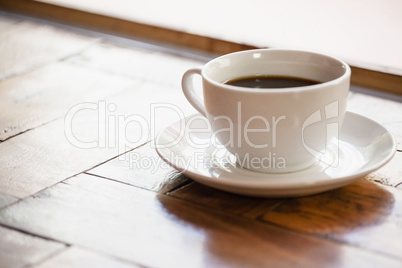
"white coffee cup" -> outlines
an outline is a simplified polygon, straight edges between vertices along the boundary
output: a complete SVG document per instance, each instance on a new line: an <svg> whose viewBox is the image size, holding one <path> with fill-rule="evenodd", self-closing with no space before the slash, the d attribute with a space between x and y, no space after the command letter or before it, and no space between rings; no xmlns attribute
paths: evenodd
<svg viewBox="0 0 402 268"><path fill-rule="evenodd" d="M213 134L226 149L236 157L238 164L242 167L256 171L276 173L293 172L307 168L317 161L322 161L329 145L337 140L346 109L351 73L350 67L343 61L327 55L305 51L285 49L258 49L232 53L213 59L201 68L194 68L189 70L183 75L182 88L187 99L200 113L208 118ZM256 75L265 75L295 77L313 80L321 83L307 86L282 88L248 88L224 84L229 80ZM201 75L202 81L203 99L198 97L197 88L193 79L193 75ZM334 157L328 165L336 165Z"/></svg>

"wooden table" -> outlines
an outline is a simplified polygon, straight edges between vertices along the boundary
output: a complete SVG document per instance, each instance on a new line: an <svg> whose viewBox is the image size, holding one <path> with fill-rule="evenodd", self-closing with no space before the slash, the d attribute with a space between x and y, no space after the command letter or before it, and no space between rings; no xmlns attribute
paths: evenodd
<svg viewBox="0 0 402 268"><path fill-rule="evenodd" d="M65 27L1 13L0 20L0 267L275 267L402 267L402 105L398 96L375 97L352 86L348 110L362 114L387 126L398 140L396 156L381 169L345 187L312 196L276 199L247 197L219 191L194 182L162 162L151 144L155 134L179 119L175 111L159 109L161 104L178 106L185 115L195 113L180 91L180 77L186 69L205 63L209 58L186 53L186 58L178 51ZM79 142L74 145L71 134Z"/></svg>

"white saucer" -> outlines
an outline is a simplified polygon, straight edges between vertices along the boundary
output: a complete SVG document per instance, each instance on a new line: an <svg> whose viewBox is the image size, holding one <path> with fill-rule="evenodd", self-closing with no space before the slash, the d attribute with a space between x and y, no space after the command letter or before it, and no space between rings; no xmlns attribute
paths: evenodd
<svg viewBox="0 0 402 268"><path fill-rule="evenodd" d="M311 167L298 172L278 174L257 172L240 168L236 163L234 157L226 149L211 145L211 134L206 127L206 120L200 115L193 115L171 125L162 131L157 137L155 143L158 154L169 164L190 178L202 184L225 191L245 195L263 197L288 197L308 195L318 193L345 186L379 168L389 161L396 151L396 142L390 132L380 124L363 116L349 112L347 112L344 123L340 132L339 139L335 141L339 146L339 161L336 167L330 166L318 161Z"/></svg>

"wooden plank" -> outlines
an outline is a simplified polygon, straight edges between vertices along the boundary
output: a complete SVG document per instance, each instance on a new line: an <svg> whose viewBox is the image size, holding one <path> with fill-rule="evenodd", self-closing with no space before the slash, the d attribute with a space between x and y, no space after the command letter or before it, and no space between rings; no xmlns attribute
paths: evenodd
<svg viewBox="0 0 402 268"><path fill-rule="evenodd" d="M49 26L32 23L21 22L13 25L6 31L0 31L0 44L1 48L0 53L1 62L0 63L0 81L13 75L20 74L26 72L44 64L62 59L72 55L80 51L98 39L75 34Z"/></svg>
<svg viewBox="0 0 402 268"><path fill-rule="evenodd" d="M115 45L110 43L101 43L84 51L75 57L70 58L69 61L78 64L93 68L99 69L110 73L123 75L137 78L154 83L158 83L181 90L181 78L183 74L187 69L203 65L206 62L203 62L165 53L157 52L150 50Z"/></svg>
<svg viewBox="0 0 402 268"><path fill-rule="evenodd" d="M84 249L77 247L73 246L68 248L62 252L43 262L38 265L32 267L39 268L58 268L91 267L109 267L118 268L141 267L133 263L130 263L119 260L118 259Z"/></svg>
<svg viewBox="0 0 402 268"><path fill-rule="evenodd" d="M14 197L3 194L0 193L0 209L9 205L17 201L18 201L18 199Z"/></svg>
<svg viewBox="0 0 402 268"><path fill-rule="evenodd" d="M218 4L211 0L206 0L194 10L194 6L186 1L180 0L146 2L138 0L117 0L112 3L106 0L98 0L96 6L81 0L39 0L49 4L71 8L97 14L155 25L190 33L198 33L211 37L243 43L258 44L258 46L266 46L302 48L322 51L354 62L359 65L368 66L379 71L402 74L401 55L401 49L399 45L402 41L398 28L394 25L402 23L398 11L402 8L402 4L392 0L378 1L372 1L365 5L365 12L355 12L366 3L361 0L356 1L352 4L346 0L340 0L336 6L323 2L317 3L313 2L301 3L296 0L292 0L287 3L275 1L265 1L259 3L259 8L245 0L238 1L234 4L229 0L221 0ZM229 12L222 12L225 8ZM373 21L374 16L378 21ZM371 52L377 49L377 53Z"/></svg>
<svg viewBox="0 0 402 268"><path fill-rule="evenodd" d="M214 189L195 182L169 193L169 195L178 198L220 211L249 218L256 219L262 214L262 211L268 211L281 203L285 199L255 198L233 194Z"/></svg>
<svg viewBox="0 0 402 268"><path fill-rule="evenodd" d="M47 3L27 0L17 1L0 0L0 5L2 8L39 16L58 21L76 24L94 29L111 32L122 35L143 38L160 42L169 43L206 51L211 51L222 54L228 51L237 51L256 47L218 39L210 38L203 36L179 31L175 30L117 18L60 6Z"/></svg>
<svg viewBox="0 0 402 268"><path fill-rule="evenodd" d="M86 102L73 106L66 116L5 141L0 144L0 173L0 193L22 198L26 197L66 178L87 170L134 148L146 143L163 128L187 115L193 108L187 103L181 91L161 85L144 83L136 86L131 86L122 92L98 102ZM115 90L114 85L110 89Z"/></svg>
<svg viewBox="0 0 402 268"><path fill-rule="evenodd" d="M149 190L164 194L188 182L188 178L181 174L163 161L158 155L150 142L140 147L95 168L87 171L87 173L111 179Z"/></svg>
<svg viewBox="0 0 402 268"><path fill-rule="evenodd" d="M79 6L71 7L66 7L72 4L66 1L64 4L58 1L7 0L1 0L0 5L4 8L15 11L38 16L50 19L114 33L135 38L144 38L150 40L182 46L189 48L221 54L242 50L260 47L267 47L267 44L263 45L244 44L239 41L235 42L222 40L215 36L199 35L183 30L176 30L172 28L152 25L149 23L141 23L132 19L125 19L121 18L117 15L103 15L95 8L85 8L85 4L73 3ZM356 84L392 93L402 94L402 79L400 74L391 74L386 72L387 67L382 66L374 66L369 64L367 68L352 64L352 81ZM361 59L353 62L365 63L368 59ZM102 13L108 13L110 10L106 10ZM271 43L278 42L271 39ZM367 48L363 50L367 55ZM338 47L335 52L339 53ZM294 46L288 44L287 47ZM349 50L345 46L343 49ZM107 2L102 5L110 4ZM321 49L325 50L325 46Z"/></svg>
<svg viewBox="0 0 402 268"><path fill-rule="evenodd" d="M5 140L20 133L52 121L63 116L75 105L85 102L96 102L103 99L109 95L115 94L131 86L137 85L140 81L127 78L90 70L90 69L63 62L48 65L28 73L5 80L0 83L0 140Z"/></svg>
<svg viewBox="0 0 402 268"><path fill-rule="evenodd" d="M26 267L39 262L60 251L66 248L64 244L39 238L31 235L25 234L0 226L0 266L4 268L21 267Z"/></svg>
<svg viewBox="0 0 402 268"><path fill-rule="evenodd" d="M0 111L2 115L0 122L0 141L47 122L59 117L75 104L87 101L97 101L109 94L115 94L120 90L136 84L136 80L130 81L126 76L173 87L180 92L180 82L182 74L189 68L200 65L200 62L160 53L150 53L150 51L135 48L121 47L105 43L91 47L66 62L75 64L52 64L12 79L8 79L0 84ZM114 75L119 74L126 77ZM174 99L171 103L175 103Z"/></svg>
<svg viewBox="0 0 402 268"><path fill-rule="evenodd" d="M310 237L230 214L212 210L171 197L160 195L123 184L87 175L79 175L0 211L0 223L33 233L66 242L73 245L77 245L128 261L133 261L141 265L156 267L160 266L181 267L218 267L222 266L241 267L362 267L382 265L384 267L400 267L400 261L360 249L331 242L321 238Z"/></svg>
<svg viewBox="0 0 402 268"><path fill-rule="evenodd" d="M0 179L0 193L20 198L24 198L67 178L90 168L111 158L118 154L118 148L96 148L88 149L76 147L66 139L64 135L65 131L64 120L61 119L8 140L0 144ZM91 142L97 135L96 124L90 121L97 120L93 117L88 116L77 125L79 129L86 127L96 130L85 134L77 133L81 139L87 138Z"/></svg>
<svg viewBox="0 0 402 268"><path fill-rule="evenodd" d="M400 223L400 218L402 215L402 192L392 187L383 186L364 180L359 181L343 188L314 196L287 200L269 211L262 213L261 220L286 228L300 232L328 238L339 242L348 244L367 249L402 260L402 257L397 249L402 247L402 227Z"/></svg>
<svg viewBox="0 0 402 268"><path fill-rule="evenodd" d="M351 66L352 70L351 83L362 86L374 89L391 93L396 94L402 95L402 76L378 71L374 71L367 69Z"/></svg>

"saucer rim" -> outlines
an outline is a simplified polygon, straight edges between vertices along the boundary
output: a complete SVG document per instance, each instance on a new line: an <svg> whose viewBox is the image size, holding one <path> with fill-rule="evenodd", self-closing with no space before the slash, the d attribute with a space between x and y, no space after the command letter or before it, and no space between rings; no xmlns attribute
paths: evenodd
<svg viewBox="0 0 402 268"><path fill-rule="evenodd" d="M368 166L351 173L350 175L336 176L316 181L304 181L289 183L272 184L264 185L264 181L248 181L247 179L241 180L230 180L230 171L227 176L222 178L218 178L201 174L178 166L166 159L158 147L158 141L166 129L182 121L197 115L198 113L193 114L171 124L160 132L154 141L156 150L159 156L168 164L183 174L200 183L218 189L229 192L252 196L271 197L302 196L321 192L342 187L355 181L382 167L392 159L396 152L397 146L396 140L392 133L387 127L368 117L353 112L347 111L345 117L355 117L358 121L363 120L368 121L372 124L382 129L384 133L388 135L392 144L389 148L387 153L382 160L377 163ZM250 174L267 174L267 176L285 176L288 174L296 174L304 171L304 170L286 173L266 173L249 170L245 171ZM286 191L287 193L263 193L261 194L247 193L246 192L258 190L262 192L273 191ZM227 187L240 189L239 191L227 190ZM290 194L288 193L294 190L299 193ZM299 192L303 190L303 194Z"/></svg>

